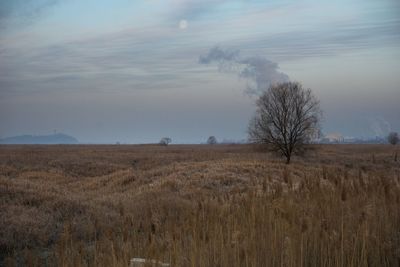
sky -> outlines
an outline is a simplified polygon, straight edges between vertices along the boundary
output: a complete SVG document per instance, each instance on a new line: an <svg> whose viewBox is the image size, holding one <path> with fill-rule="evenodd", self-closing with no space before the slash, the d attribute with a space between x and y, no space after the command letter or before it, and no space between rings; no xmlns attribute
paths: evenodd
<svg viewBox="0 0 400 267"><path fill-rule="evenodd" d="M400 2L396 0L340 0L336 1L312 0L229 0L9 0L0 0L0 137L28 134L48 134L56 131L72 135L84 143L153 143L165 136L171 137L173 143L204 143L211 134L219 140L246 140L249 119L254 115L256 98L272 83L283 81L299 81L319 98L324 115L321 130L325 133L339 133L345 136L366 138L386 135L390 131L400 131Z"/></svg>

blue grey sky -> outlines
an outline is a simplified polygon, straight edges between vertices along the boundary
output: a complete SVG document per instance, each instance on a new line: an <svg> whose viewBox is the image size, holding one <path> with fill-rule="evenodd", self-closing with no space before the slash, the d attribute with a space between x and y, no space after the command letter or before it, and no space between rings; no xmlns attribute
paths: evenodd
<svg viewBox="0 0 400 267"><path fill-rule="evenodd" d="M143 1L125 0L1 0L0 5L0 137L24 134L47 134L55 130L75 136L82 142L99 143L138 143L157 142L162 136L170 136L175 143L203 143L211 134L220 139L245 139L249 119L254 114L256 97L272 82L288 80L297 81L312 89L320 100L324 112L323 133L340 133L346 136L367 137L382 136L393 130L400 130L400 2L396 0L348 0L344 1L304 0L291 1L279 0L147 0Z"/></svg>

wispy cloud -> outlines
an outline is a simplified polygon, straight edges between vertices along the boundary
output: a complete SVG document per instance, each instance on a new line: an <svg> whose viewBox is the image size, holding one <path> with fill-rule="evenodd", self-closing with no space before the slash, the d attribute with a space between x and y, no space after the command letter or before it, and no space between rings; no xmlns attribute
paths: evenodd
<svg viewBox="0 0 400 267"><path fill-rule="evenodd" d="M227 2L227 0L172 0L170 4L172 5L172 17L177 19L184 18L189 18L193 20L203 18L213 12L221 5Z"/></svg>
<svg viewBox="0 0 400 267"><path fill-rule="evenodd" d="M36 19L42 15L50 8L56 5L63 0L5 0L0 2L0 29L6 27L10 23L21 25L32 23Z"/></svg>
<svg viewBox="0 0 400 267"><path fill-rule="evenodd" d="M252 50L261 50L269 54L273 55L274 59L288 61L308 57L315 57L332 56L344 53L380 47L398 47L400 42L400 18L392 21L384 21L377 24L365 24L353 22L341 23L336 24L314 29L301 29L280 33L263 36L253 36L249 38L238 38L235 43Z"/></svg>

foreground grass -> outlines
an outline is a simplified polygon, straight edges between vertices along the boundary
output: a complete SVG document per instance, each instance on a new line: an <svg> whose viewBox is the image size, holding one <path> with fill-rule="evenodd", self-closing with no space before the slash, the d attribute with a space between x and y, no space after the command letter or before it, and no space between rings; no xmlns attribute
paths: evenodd
<svg viewBox="0 0 400 267"><path fill-rule="evenodd" d="M400 264L400 164L393 161L393 149L388 146L361 145L357 146L318 146L303 159L294 159L293 164L287 166L271 155L257 151L245 146L1 146L0 154L0 266L128 266L129 258L138 257L157 259L175 266L394 266Z"/></svg>

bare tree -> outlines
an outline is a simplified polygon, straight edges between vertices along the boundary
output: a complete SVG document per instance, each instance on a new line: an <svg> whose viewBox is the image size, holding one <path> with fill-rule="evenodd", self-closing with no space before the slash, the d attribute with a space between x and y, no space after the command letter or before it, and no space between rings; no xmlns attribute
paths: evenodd
<svg viewBox="0 0 400 267"><path fill-rule="evenodd" d="M399 141L399 137L397 132L391 132L391 134L390 132L388 136L387 139L388 137L388 142L393 145L396 145Z"/></svg>
<svg viewBox="0 0 400 267"><path fill-rule="evenodd" d="M217 140L215 136L210 136L207 140L207 144L208 144L212 145L217 144Z"/></svg>
<svg viewBox="0 0 400 267"><path fill-rule="evenodd" d="M304 145L320 135L320 120L323 112L320 109L319 102L310 89L304 89L300 83L294 82L286 82L273 85L265 92L260 96L257 102L257 108L255 116L250 122L248 132L250 141L256 143L269 145L268 147L278 152L286 158L286 163L289 164L292 154L301 151Z"/></svg>
<svg viewBox="0 0 400 267"><path fill-rule="evenodd" d="M172 142L172 139L168 137L165 137L161 138L161 139L159 143L161 145L167 146L168 144Z"/></svg>

